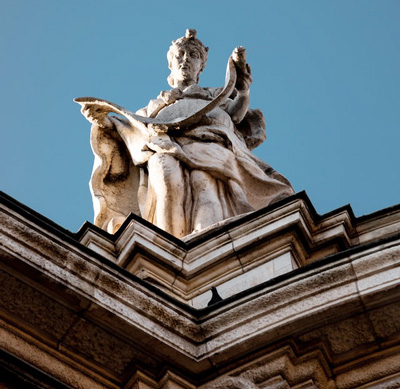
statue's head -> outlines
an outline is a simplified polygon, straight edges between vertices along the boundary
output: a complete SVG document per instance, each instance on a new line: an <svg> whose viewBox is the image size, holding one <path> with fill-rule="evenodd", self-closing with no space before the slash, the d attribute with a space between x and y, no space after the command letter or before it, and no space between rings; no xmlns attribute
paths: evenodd
<svg viewBox="0 0 400 389"><path fill-rule="evenodd" d="M198 83L200 74L205 68L208 57L208 47L205 47L201 41L196 38L196 30L187 28L185 36L173 41L167 54L168 63L171 70L171 74L168 78L168 82L171 87L176 87L179 81L193 81Z"/></svg>

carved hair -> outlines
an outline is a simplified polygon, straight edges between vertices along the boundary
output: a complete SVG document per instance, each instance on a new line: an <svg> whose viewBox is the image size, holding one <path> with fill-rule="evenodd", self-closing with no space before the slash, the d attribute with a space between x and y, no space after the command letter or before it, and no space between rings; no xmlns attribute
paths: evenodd
<svg viewBox="0 0 400 389"><path fill-rule="evenodd" d="M205 69L208 56L208 52L209 48L204 46L204 45L200 40L196 38L197 31L194 29L186 29L186 35L176 40L177 41L172 41L172 45L171 45L167 54L168 64L170 70L172 67L172 58L176 52L180 50L185 51L189 49L195 49L199 54L202 61L202 66L200 70L199 74ZM168 77L168 82L170 86L175 87L173 78L172 73ZM197 83L199 80L198 76Z"/></svg>

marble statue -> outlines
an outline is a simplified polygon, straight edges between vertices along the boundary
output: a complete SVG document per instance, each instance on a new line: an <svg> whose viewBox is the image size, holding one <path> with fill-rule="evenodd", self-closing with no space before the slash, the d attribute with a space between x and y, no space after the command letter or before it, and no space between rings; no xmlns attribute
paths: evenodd
<svg viewBox="0 0 400 389"><path fill-rule="evenodd" d="M246 50L242 47L237 47L229 59L225 85L221 88L205 88L198 85L200 75L206 65L209 50L196 36L196 30L187 30L186 35L173 42L167 54L170 71L168 82L172 89L161 93L145 107L134 113L108 101L94 98L78 98L74 100L82 106L82 113L92 123L91 140L95 161L90 184L95 211L95 224L113 233L118 229L129 214L134 213L179 238L201 230L225 219L262 208L294 193L290 183L280 174L249 151L265 141L265 121L262 111L249 109L249 88L252 82L251 70L246 61ZM108 115L116 112L119 116Z"/></svg>

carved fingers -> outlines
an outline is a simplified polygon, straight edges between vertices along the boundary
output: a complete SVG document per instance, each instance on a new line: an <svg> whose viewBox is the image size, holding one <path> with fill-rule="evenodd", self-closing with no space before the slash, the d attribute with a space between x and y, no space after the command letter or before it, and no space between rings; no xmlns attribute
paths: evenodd
<svg viewBox="0 0 400 389"><path fill-rule="evenodd" d="M181 98L182 98L182 92L180 89L176 88L173 89L169 91L162 91L159 96L167 105L174 103L177 100Z"/></svg>
<svg viewBox="0 0 400 389"><path fill-rule="evenodd" d="M235 48L232 53L232 58L235 63L236 66L239 67L244 67L246 63L246 50L243 46L239 46Z"/></svg>
<svg viewBox="0 0 400 389"><path fill-rule="evenodd" d="M235 64L237 75L237 80L235 86L239 93L243 93L248 91L252 82L251 70L250 66L246 61L246 49L242 46L240 46L235 48L232 54L232 58Z"/></svg>
<svg viewBox="0 0 400 389"><path fill-rule="evenodd" d="M82 106L81 112L88 121L99 126L100 127L104 128L109 127L113 127L113 123L111 122L107 116L110 111L106 110L104 106L93 104L86 104Z"/></svg>

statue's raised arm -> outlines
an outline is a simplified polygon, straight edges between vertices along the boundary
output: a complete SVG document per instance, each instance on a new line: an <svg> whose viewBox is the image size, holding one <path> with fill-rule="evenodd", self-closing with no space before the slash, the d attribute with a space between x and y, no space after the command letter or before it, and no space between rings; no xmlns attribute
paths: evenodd
<svg viewBox="0 0 400 389"><path fill-rule="evenodd" d="M196 38L196 30L187 30L186 35L173 42L167 55L171 75L167 79L173 89L162 92L144 108L135 113L108 101L94 98L78 98L74 100L82 106L82 112L92 124L91 144L96 158L91 181L91 187L95 211L95 224L114 233L131 211L177 237L182 237L201 230L225 219L261 208L292 194L293 190L287 180L264 162L252 154L250 150L265 140L265 122L261 110L249 110L249 89L252 82L251 70L246 61L246 50L242 47L236 47L228 61L225 85L221 88L205 88L198 85L200 73L204 70L208 56L208 48ZM123 117L110 116L115 113Z"/></svg>

